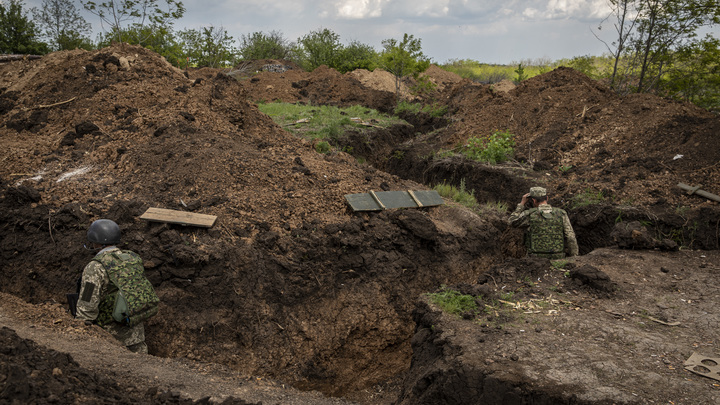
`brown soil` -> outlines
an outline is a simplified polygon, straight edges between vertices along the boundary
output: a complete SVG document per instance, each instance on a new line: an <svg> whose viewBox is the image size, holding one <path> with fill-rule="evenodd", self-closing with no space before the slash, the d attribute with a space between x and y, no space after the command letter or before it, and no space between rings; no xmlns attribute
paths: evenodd
<svg viewBox="0 0 720 405"><path fill-rule="evenodd" d="M683 370L683 361L694 351L718 355L716 306L720 211L717 204L678 189L680 181L720 195L720 118L701 109L647 95L622 97L571 69L561 68L513 86L486 86L463 80L434 66L426 74L439 88L425 100L449 106L446 117L406 116L408 123L387 130L347 133L334 143L351 147L368 165L345 153L317 154L310 143L290 136L251 103L271 100L344 106L358 104L388 112L395 106L394 78L381 71L341 74L324 66L308 74L282 61L259 61L228 72L210 69L181 72L142 47L119 46L92 52L57 52L38 60L0 64L0 273L2 344L0 371L0 402L96 402L98 398L116 398L120 402L359 403L717 403L717 381ZM147 274L161 297L161 314L146 323L150 356L128 354L99 329L76 324L64 311L65 301L89 256L82 247L88 223L103 216L120 223L127 246L144 257ZM450 202L440 207L358 214L349 211L343 195L374 190L424 189L443 181L472 188L479 201L515 204L531 185L543 184L552 192L551 202L569 210L583 255L559 271L548 262L522 259L521 233L506 226L507 214L487 208L480 215ZM432 153L501 128L517 135L516 162L502 166L488 166L459 158L431 159ZM422 295L447 284L477 296L484 311L456 319L437 311ZM140 221L139 216L150 206L218 215L217 224L209 230ZM552 306L536 314L496 307L493 299L510 300L518 303L542 298ZM597 204L578 204L597 191L605 197Z"/></svg>

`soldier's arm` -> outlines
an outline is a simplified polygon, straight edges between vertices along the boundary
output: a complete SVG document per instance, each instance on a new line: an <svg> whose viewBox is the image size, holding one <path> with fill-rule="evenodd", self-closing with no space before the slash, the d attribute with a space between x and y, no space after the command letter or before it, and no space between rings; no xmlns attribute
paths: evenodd
<svg viewBox="0 0 720 405"><path fill-rule="evenodd" d="M569 219L568 215L565 213L563 216L563 225L564 231L565 245L568 251L568 257L579 256L579 250L575 234Z"/></svg>
<svg viewBox="0 0 720 405"><path fill-rule="evenodd" d="M76 318L84 320L95 320L99 313L98 307L102 296L102 292L106 288L107 280L107 275L104 269L100 263L93 261L84 268L81 283L81 287L77 304Z"/></svg>
<svg viewBox="0 0 720 405"><path fill-rule="evenodd" d="M517 227L521 227L529 225L527 214L528 210L526 210L524 204L521 203L517 205L515 210L508 219L508 223L512 226Z"/></svg>

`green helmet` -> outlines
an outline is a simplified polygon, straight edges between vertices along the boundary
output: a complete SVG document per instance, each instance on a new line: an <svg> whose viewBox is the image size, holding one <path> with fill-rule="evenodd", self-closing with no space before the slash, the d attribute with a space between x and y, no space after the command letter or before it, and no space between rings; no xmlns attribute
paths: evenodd
<svg viewBox="0 0 720 405"><path fill-rule="evenodd" d="M90 226L87 233L87 237L90 242L105 245L112 245L120 242L121 234L120 228L114 221L107 219L100 219L93 222Z"/></svg>

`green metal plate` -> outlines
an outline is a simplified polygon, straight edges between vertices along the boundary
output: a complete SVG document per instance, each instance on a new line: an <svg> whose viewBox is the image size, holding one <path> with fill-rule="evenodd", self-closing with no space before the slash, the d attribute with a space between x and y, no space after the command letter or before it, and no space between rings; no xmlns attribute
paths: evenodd
<svg viewBox="0 0 720 405"><path fill-rule="evenodd" d="M425 190L421 191L395 191L375 192L345 195L347 201L354 211L379 211L384 209L407 208L415 208L442 205L444 202L439 194L433 190Z"/></svg>

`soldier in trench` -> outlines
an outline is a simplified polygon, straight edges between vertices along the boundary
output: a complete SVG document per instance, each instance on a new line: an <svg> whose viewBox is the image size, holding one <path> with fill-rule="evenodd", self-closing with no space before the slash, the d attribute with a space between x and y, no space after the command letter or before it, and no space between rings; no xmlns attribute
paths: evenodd
<svg viewBox="0 0 720 405"><path fill-rule="evenodd" d="M87 234L89 244L87 248L96 254L93 260L84 268L81 281L81 286L74 316L78 319L85 320L86 324L96 324L102 327L123 344L132 352L141 353L148 353L143 323L118 322L114 319L112 314L116 300L114 295L118 293L117 279L128 276L137 276L131 272L143 272L142 262L137 255L129 251L121 251L116 245L120 243L121 233L119 226L113 221L106 219L99 219L90 225ZM155 306L152 315L157 311ZM146 280L143 275L142 281Z"/></svg>
<svg viewBox="0 0 720 405"><path fill-rule="evenodd" d="M549 204L546 189L542 187L532 187L529 193L524 194L516 209L510 216L508 220L511 226L525 228L525 245L529 256L542 257L553 260L568 257L577 256L579 252L575 234L567 214L563 209L553 207Z"/></svg>

